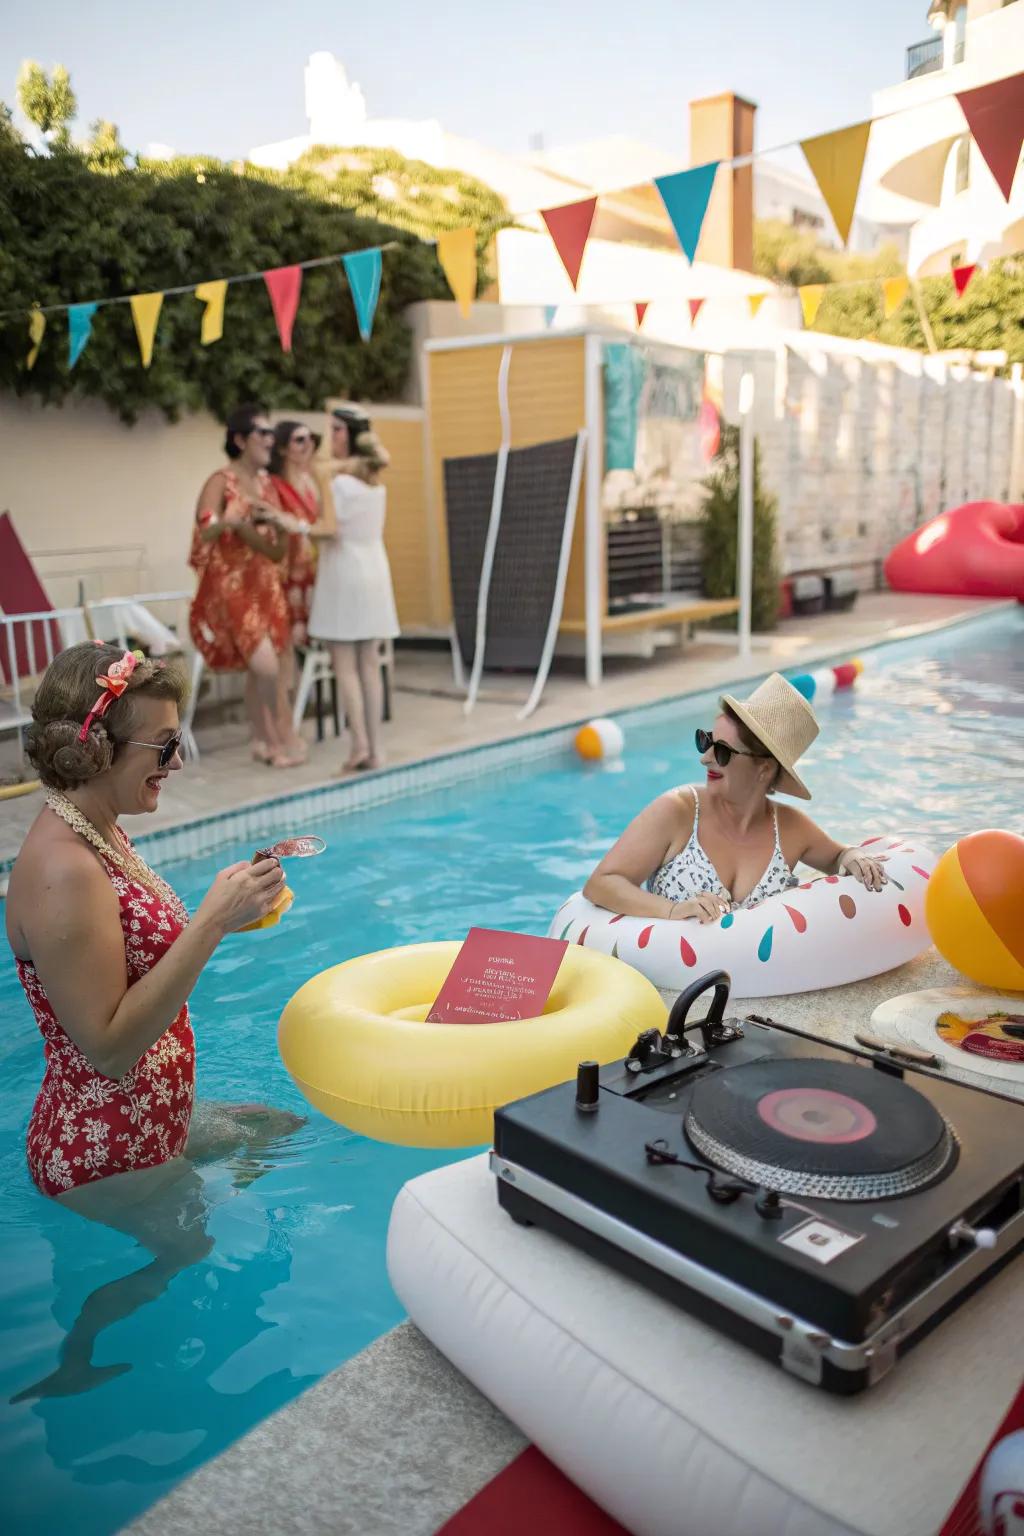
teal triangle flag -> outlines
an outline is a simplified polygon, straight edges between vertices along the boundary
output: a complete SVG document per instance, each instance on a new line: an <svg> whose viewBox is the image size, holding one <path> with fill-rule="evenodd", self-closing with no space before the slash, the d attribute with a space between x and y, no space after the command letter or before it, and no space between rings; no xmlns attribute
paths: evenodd
<svg viewBox="0 0 1024 1536"><path fill-rule="evenodd" d="M382 256L380 248L372 248L341 256L352 295L360 334L364 342L369 342L381 286Z"/></svg>
<svg viewBox="0 0 1024 1536"><path fill-rule="evenodd" d="M654 183L659 192L680 244L689 261L693 263L717 170L720 162L716 161L668 176L655 178Z"/></svg>
<svg viewBox="0 0 1024 1536"><path fill-rule="evenodd" d="M69 368L74 368L86 346L91 334L92 320L97 308L97 302L87 302L69 306L68 311L69 335Z"/></svg>
<svg viewBox="0 0 1024 1536"><path fill-rule="evenodd" d="M544 305L545 324L546 328L550 328L557 312L557 305Z"/></svg>

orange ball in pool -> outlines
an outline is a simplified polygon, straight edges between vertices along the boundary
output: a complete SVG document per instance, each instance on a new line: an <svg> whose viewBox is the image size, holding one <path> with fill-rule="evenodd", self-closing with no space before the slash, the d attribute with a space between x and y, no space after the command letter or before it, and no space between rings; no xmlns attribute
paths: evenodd
<svg viewBox="0 0 1024 1536"><path fill-rule="evenodd" d="M943 956L964 975L986 986L1013 991L1024 990L1024 837L1002 830L983 830L963 838L942 856L931 875L926 895L925 916L932 939Z"/></svg>

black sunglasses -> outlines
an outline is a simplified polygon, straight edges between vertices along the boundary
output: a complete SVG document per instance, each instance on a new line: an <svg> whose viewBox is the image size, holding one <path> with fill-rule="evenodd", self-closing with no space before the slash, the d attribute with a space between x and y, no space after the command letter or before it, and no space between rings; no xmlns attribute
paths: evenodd
<svg viewBox="0 0 1024 1536"><path fill-rule="evenodd" d="M719 767L727 767L733 755L761 758L770 755L765 753L757 753L714 739L711 732L698 728L695 733L695 740L698 751L702 756L712 749L715 760Z"/></svg>
<svg viewBox="0 0 1024 1536"><path fill-rule="evenodd" d="M266 428L254 426L250 430L249 435L259 435L265 438L274 438L275 434L274 429L268 427Z"/></svg>
<svg viewBox="0 0 1024 1536"><path fill-rule="evenodd" d="M158 751L158 767L162 769L168 767L180 747L182 739L182 732L178 731L164 744L129 740L124 743L144 747L148 747Z"/></svg>

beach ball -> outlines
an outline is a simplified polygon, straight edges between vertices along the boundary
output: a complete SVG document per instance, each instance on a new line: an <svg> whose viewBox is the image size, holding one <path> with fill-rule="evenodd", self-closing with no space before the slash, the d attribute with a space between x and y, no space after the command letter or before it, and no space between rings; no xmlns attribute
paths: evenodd
<svg viewBox="0 0 1024 1536"><path fill-rule="evenodd" d="M589 722L578 730L575 739L575 747L579 756L586 761L612 760L621 756L624 744L624 737L621 728L615 721L603 717Z"/></svg>
<svg viewBox="0 0 1024 1536"><path fill-rule="evenodd" d="M933 941L944 957L967 977L989 987L1024 992L1024 837L1002 830L982 830L960 840L940 858L930 878L925 901L925 918Z"/></svg>
<svg viewBox="0 0 1024 1536"><path fill-rule="evenodd" d="M809 673L790 677L788 680L792 685L803 697L809 701L813 700L817 687L815 677Z"/></svg>

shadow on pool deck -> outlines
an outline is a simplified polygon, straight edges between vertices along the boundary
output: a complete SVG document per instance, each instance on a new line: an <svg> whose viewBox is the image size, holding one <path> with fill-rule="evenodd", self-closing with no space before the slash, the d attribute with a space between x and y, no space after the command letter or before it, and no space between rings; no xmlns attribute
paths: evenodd
<svg viewBox="0 0 1024 1536"><path fill-rule="evenodd" d="M505 740L767 673L813 665L816 659L857 652L883 640L897 639L1010 605L974 599L886 593L862 594L852 611L788 620L754 649L752 661L740 662L734 645L697 638L682 649L659 651L654 660L627 658L606 660L603 685L592 691L583 680L581 663L561 660L551 676L541 704L529 721L519 723L515 717L529 690L528 677L487 673L476 709L468 718L453 684L448 652L402 647L396 654L393 718L383 737L389 764L398 766ZM174 777L157 813L128 825L138 835L331 782L347 752L330 734L322 743L312 743L309 761L298 769L278 770L252 762L242 721L205 721L200 714L196 728L201 760ZM43 800L39 792L0 802L0 865L14 857ZM15 766L13 737L3 738L0 777ZM306 721L306 735L312 740L313 722Z"/></svg>

